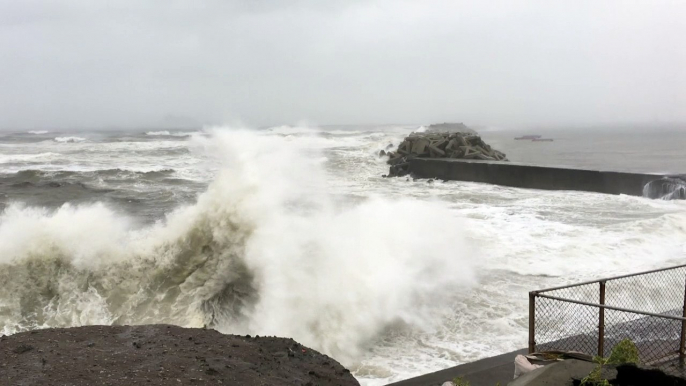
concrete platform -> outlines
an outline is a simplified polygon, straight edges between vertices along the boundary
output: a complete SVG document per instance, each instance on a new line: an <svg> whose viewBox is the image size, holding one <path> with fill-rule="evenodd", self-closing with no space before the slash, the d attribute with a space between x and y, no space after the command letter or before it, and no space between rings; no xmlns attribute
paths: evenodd
<svg viewBox="0 0 686 386"><path fill-rule="evenodd" d="M388 386L438 386L457 377L463 377L463 379L469 381L471 386L494 386L499 382L501 386L505 386L508 382L512 381L514 374L514 358L518 355L527 353L527 349L520 350L460 365L428 374L390 384Z"/></svg>

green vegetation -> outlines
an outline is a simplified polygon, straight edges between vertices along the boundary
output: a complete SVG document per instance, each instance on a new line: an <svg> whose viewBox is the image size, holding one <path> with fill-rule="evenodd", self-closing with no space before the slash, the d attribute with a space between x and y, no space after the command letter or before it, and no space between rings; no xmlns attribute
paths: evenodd
<svg viewBox="0 0 686 386"><path fill-rule="evenodd" d="M545 360L555 361L563 357L561 356L563 355L552 353L544 352L542 355Z"/></svg>
<svg viewBox="0 0 686 386"><path fill-rule="evenodd" d="M470 386L470 382L466 380L462 379L464 378L460 376L461 377L458 377L454 378L452 382L457 386Z"/></svg>
<svg viewBox="0 0 686 386"><path fill-rule="evenodd" d="M638 351L636 346L630 339L625 339L620 342L613 348L610 356L607 363L614 364L619 364L628 363L639 364L639 356Z"/></svg>
<svg viewBox="0 0 686 386"><path fill-rule="evenodd" d="M608 380L602 378L602 373L603 365L608 364L607 359L599 356L594 357L594 362L598 364L594 369L589 375L582 379L580 386L611 386Z"/></svg>
<svg viewBox="0 0 686 386"><path fill-rule="evenodd" d="M582 379L581 386L611 386L607 379L602 378L602 370L604 365L609 364L621 364L628 363L639 364L639 357L636 345L630 339L624 339L614 346L609 357L607 358L603 358L598 356L594 358L594 362L598 364L596 367L589 375Z"/></svg>
<svg viewBox="0 0 686 386"><path fill-rule="evenodd" d="M455 385L456 386L470 386L470 382L466 380L461 376L453 379L452 381ZM501 386L500 382L499 382L494 386Z"/></svg>

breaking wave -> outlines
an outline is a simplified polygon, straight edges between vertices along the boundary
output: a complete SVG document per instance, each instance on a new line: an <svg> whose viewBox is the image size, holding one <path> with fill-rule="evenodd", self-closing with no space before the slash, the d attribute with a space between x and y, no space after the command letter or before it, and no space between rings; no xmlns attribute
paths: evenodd
<svg viewBox="0 0 686 386"><path fill-rule="evenodd" d="M49 160L61 155L59 153L49 152L43 152L45 153L31 154L16 154L0 155L0 164L10 163L25 162L37 162Z"/></svg>
<svg viewBox="0 0 686 386"><path fill-rule="evenodd" d="M649 182L644 186L643 193L644 197L661 199L665 200L686 199L686 177L682 176L672 176L668 177L664 177L660 179Z"/></svg>
<svg viewBox="0 0 686 386"><path fill-rule="evenodd" d="M54 138L54 141L62 143L73 143L82 142L86 141L86 138L79 137L75 137L71 136L72 137L58 137Z"/></svg>
<svg viewBox="0 0 686 386"><path fill-rule="evenodd" d="M169 136L184 137L188 137L198 133L200 132L175 132L173 131L171 132L167 130L162 130L164 131L152 131L146 132L146 135L151 136Z"/></svg>
<svg viewBox="0 0 686 386"><path fill-rule="evenodd" d="M28 131L29 134L39 135L46 134L50 131L44 130L31 130L33 131Z"/></svg>
<svg viewBox="0 0 686 386"><path fill-rule="evenodd" d="M170 323L185 326L210 326L224 332L289 336L350 364L387 327L400 323L421 328L432 326L434 311L441 307L447 295L474 282L467 245L461 239L462 223L439 203L408 199L392 200L378 197L355 203L337 202L326 189L326 173L321 157L280 136L268 136L250 131L216 130L207 138L194 138L196 151L203 151L221 162L222 168L208 188L193 205L178 208L152 227L141 227L115 209L99 203L77 206L66 204L56 210L12 204L0 216L0 322L4 334L36 328L104 324Z"/></svg>

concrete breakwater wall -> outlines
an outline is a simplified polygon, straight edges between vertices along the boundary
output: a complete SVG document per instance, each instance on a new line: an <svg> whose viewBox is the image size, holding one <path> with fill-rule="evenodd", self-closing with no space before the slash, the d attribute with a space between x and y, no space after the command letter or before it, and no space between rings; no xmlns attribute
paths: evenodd
<svg viewBox="0 0 686 386"><path fill-rule="evenodd" d="M549 167L507 162L454 159L439 159L413 158L408 161L408 172L416 178L433 178L447 180L478 182L521 188L552 190L566 190L585 191L612 194L622 194L655 198L686 198L682 196L664 197L664 193L658 189L646 189L652 185L659 184L663 181L683 180L683 177L658 174L648 174L590 170L559 167Z"/></svg>

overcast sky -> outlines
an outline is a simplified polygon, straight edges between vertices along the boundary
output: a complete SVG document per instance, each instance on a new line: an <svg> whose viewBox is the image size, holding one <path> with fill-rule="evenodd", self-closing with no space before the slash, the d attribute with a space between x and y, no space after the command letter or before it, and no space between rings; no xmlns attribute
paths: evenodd
<svg viewBox="0 0 686 386"><path fill-rule="evenodd" d="M686 1L592 1L322 0L187 0L124 0L110 1L0 0L0 128L134 127L237 122L252 126L286 124L304 121L319 124L463 122L499 126L631 122L686 122Z"/></svg>

